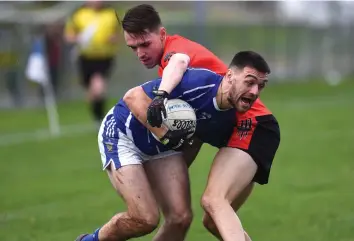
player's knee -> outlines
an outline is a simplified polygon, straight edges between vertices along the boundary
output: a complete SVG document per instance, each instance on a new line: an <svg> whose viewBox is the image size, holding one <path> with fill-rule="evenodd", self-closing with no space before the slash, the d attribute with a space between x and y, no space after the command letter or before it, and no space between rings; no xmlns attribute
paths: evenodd
<svg viewBox="0 0 354 241"><path fill-rule="evenodd" d="M101 77L97 76L95 78L94 76L90 83L89 89L90 95L91 93L92 98L100 98L104 95L105 91L105 83L103 79Z"/></svg>
<svg viewBox="0 0 354 241"><path fill-rule="evenodd" d="M187 229L189 228L191 224L193 219L193 215L192 210L188 209L190 210L183 210L166 215L165 220L166 224L173 226L177 228L183 229Z"/></svg>
<svg viewBox="0 0 354 241"><path fill-rule="evenodd" d="M159 223L160 217L159 212L157 208L152 208L148 211L146 210L139 212L129 212L128 210L128 219L123 221L131 227L133 227L136 231L137 234L138 232L141 236L142 235L148 234L154 231L157 227ZM117 223L117 226L120 226L120 223ZM121 222L121 220L118 221Z"/></svg>
<svg viewBox="0 0 354 241"><path fill-rule="evenodd" d="M228 204L227 200L223 198L216 196L218 195L213 195L213 193L204 193L201 199L201 205L204 210L207 214L211 214L217 212L224 204Z"/></svg>
<svg viewBox="0 0 354 241"><path fill-rule="evenodd" d="M147 211L149 212L145 212L138 215L133 216L132 219L136 224L139 228L142 233L147 234L153 232L157 227L159 223L160 217L159 213L157 210L156 212L152 211Z"/></svg>

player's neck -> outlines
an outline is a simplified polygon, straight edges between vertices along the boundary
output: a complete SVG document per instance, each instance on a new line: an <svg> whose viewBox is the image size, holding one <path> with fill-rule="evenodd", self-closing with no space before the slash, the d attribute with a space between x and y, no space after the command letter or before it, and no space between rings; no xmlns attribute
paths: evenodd
<svg viewBox="0 0 354 241"><path fill-rule="evenodd" d="M217 106L218 104L219 109L224 110L231 109L232 107L228 100L228 94L230 87L225 79L224 78L221 82L221 83L219 86L216 98Z"/></svg>

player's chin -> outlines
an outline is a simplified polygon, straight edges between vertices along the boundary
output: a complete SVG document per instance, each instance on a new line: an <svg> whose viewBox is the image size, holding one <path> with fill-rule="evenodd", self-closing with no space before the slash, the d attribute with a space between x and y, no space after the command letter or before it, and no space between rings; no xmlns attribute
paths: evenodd
<svg viewBox="0 0 354 241"><path fill-rule="evenodd" d="M145 62L141 61L141 62L147 69L151 69L155 67L157 64L152 62Z"/></svg>

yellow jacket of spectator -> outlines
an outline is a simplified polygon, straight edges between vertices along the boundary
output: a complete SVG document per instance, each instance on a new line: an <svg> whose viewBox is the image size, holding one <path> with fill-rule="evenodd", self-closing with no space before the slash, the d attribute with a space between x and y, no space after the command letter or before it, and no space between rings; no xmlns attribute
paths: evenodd
<svg viewBox="0 0 354 241"><path fill-rule="evenodd" d="M118 49L117 35L121 30L120 24L115 11L112 7L105 6L97 10L86 6L82 6L73 13L66 22L65 31L65 36L76 36L77 41L80 51L80 55L89 58L97 59L114 57Z"/></svg>

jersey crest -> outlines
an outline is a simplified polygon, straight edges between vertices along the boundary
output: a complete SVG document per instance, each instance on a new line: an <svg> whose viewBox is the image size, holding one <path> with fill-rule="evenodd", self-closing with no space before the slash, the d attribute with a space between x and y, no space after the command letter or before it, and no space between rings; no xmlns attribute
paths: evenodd
<svg viewBox="0 0 354 241"><path fill-rule="evenodd" d="M173 51L172 52L168 52L165 56L164 58L164 62L165 62L169 61L171 57L175 54L177 53Z"/></svg>
<svg viewBox="0 0 354 241"><path fill-rule="evenodd" d="M239 136L240 140L247 137L249 132L252 128L252 122L251 118L247 118L249 119L239 121L237 125L237 135Z"/></svg>

